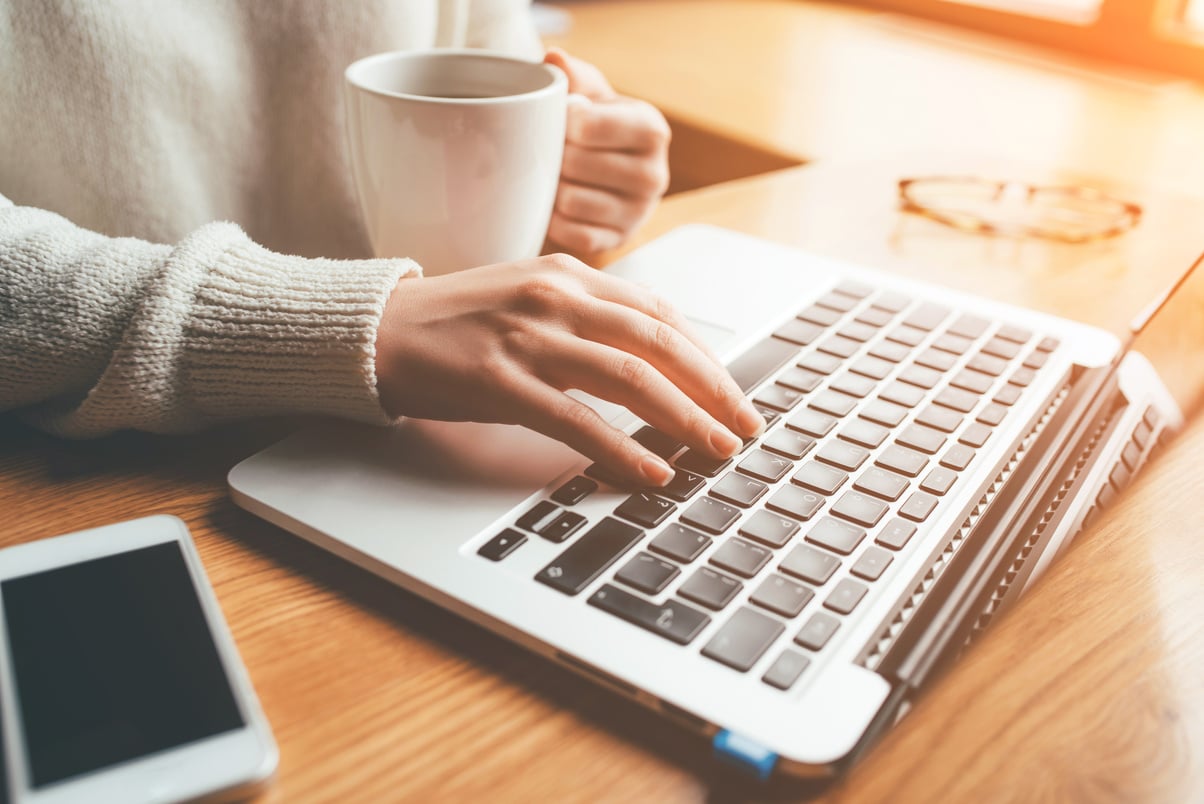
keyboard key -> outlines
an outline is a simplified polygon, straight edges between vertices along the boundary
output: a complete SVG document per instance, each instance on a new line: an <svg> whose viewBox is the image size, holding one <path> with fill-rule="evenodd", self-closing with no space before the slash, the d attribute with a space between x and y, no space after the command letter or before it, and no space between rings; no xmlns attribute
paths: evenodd
<svg viewBox="0 0 1204 804"><path fill-rule="evenodd" d="M615 509L615 515L632 522L645 528L652 528L658 525L671 515L677 507L669 501L647 492L640 492L632 495Z"/></svg>
<svg viewBox="0 0 1204 804"><path fill-rule="evenodd" d="M539 534L542 528L550 524L562 510L559 506L547 501L540 501L517 520L517 527Z"/></svg>
<svg viewBox="0 0 1204 804"><path fill-rule="evenodd" d="M951 386L980 394L985 393L994 383L993 378L980 372L967 369L963 369L949 381Z"/></svg>
<svg viewBox="0 0 1204 804"><path fill-rule="evenodd" d="M676 459L676 466L689 472L707 477L714 477L731 463L731 459L719 459L710 457L692 449L687 451Z"/></svg>
<svg viewBox="0 0 1204 804"><path fill-rule="evenodd" d="M1014 325L1002 325L995 335L1000 338L1020 344L1026 343L1032 336L1031 331Z"/></svg>
<svg viewBox="0 0 1204 804"><path fill-rule="evenodd" d="M864 343L869 340L877 334L877 328L861 322L855 321L847 324L837 332L842 337Z"/></svg>
<svg viewBox="0 0 1204 804"><path fill-rule="evenodd" d="M899 445L890 445L881 453L876 461L877 465L910 477L916 477L928 463L928 458L923 454Z"/></svg>
<svg viewBox="0 0 1204 804"><path fill-rule="evenodd" d="M880 445L889 435L890 431L885 428L862 419L854 419L845 426L837 436L842 439L867 448L874 448Z"/></svg>
<svg viewBox="0 0 1204 804"><path fill-rule="evenodd" d="M905 344L889 341L881 341L870 349L869 355L892 363L899 363L903 361L910 355L912 348Z"/></svg>
<svg viewBox="0 0 1204 804"><path fill-rule="evenodd" d="M836 291L833 291L828 293L816 300L815 304L819 306L832 309L841 312L847 312L857 305L858 299L842 294Z"/></svg>
<svg viewBox="0 0 1204 804"><path fill-rule="evenodd" d="M785 545L799 529L798 523L791 519L776 515L768 511L756 511L738 530L741 535L775 548Z"/></svg>
<svg viewBox="0 0 1204 804"><path fill-rule="evenodd" d="M726 366L729 372L742 391L746 393L759 385L786 363L795 359L799 352L799 346L790 342L770 337L751 347Z"/></svg>
<svg viewBox="0 0 1204 804"><path fill-rule="evenodd" d="M805 409L793 415L786 421L786 427L817 438L824 437L836 424L838 419L811 409Z"/></svg>
<svg viewBox="0 0 1204 804"><path fill-rule="evenodd" d="M821 375L828 375L840 368L844 364L843 360L835 356L817 352L811 352L799 360L797 364L798 367Z"/></svg>
<svg viewBox="0 0 1204 804"><path fill-rule="evenodd" d="M753 400L758 404L779 411L786 412L794 408L803 397L803 392L777 384L773 384L762 389Z"/></svg>
<svg viewBox="0 0 1204 804"><path fill-rule="evenodd" d="M817 345L818 352L819 351L845 359L849 358L860 349L861 344L856 341L837 335L833 335Z"/></svg>
<svg viewBox="0 0 1204 804"><path fill-rule="evenodd" d="M814 651L819 651L824 647L839 628L840 622L837 618L822 612L817 612L811 616L807 622L795 637L794 641L801 646Z"/></svg>
<svg viewBox="0 0 1204 804"><path fill-rule="evenodd" d="M794 651L786 650L776 659L769 669L762 677L763 682L781 690L788 690L798 679L810 663L810 659Z"/></svg>
<svg viewBox="0 0 1204 804"><path fill-rule="evenodd" d="M975 340L983 334L991 323L985 319L971 315L963 315L958 319L948 328L948 332L965 337L971 340Z"/></svg>
<svg viewBox="0 0 1204 804"><path fill-rule="evenodd" d="M742 583L707 567L700 567L678 588L678 594L687 599L716 611L720 610L733 600L742 588Z"/></svg>
<svg viewBox="0 0 1204 804"><path fill-rule="evenodd" d="M845 472L818 463L814 461L808 461L791 477L791 482L820 492L829 495L833 493L849 478Z"/></svg>
<svg viewBox="0 0 1204 804"><path fill-rule="evenodd" d="M815 594L811 589L774 573L764 580L749 598L750 602L788 618L796 617Z"/></svg>
<svg viewBox="0 0 1204 804"><path fill-rule="evenodd" d="M924 302L904 318L904 324L926 331L931 331L941 324L949 315L951 311L948 307L930 302Z"/></svg>
<svg viewBox="0 0 1204 804"><path fill-rule="evenodd" d="M971 358L967 363L967 368L995 377L1001 375L1007 368L1007 361L982 353L980 353Z"/></svg>
<svg viewBox="0 0 1204 804"><path fill-rule="evenodd" d="M1049 359L1049 352L1043 352L1038 350L1031 353L1025 358L1022 364L1025 368L1038 369L1043 367Z"/></svg>
<svg viewBox="0 0 1204 804"><path fill-rule="evenodd" d="M857 315L855 320L875 327L881 327L893 320L894 314L888 311L874 307L869 307Z"/></svg>
<svg viewBox="0 0 1204 804"><path fill-rule="evenodd" d="M708 616L676 600L668 600L660 604L654 604L615 586L607 584L602 587L589 598L589 604L681 645L689 644L711 621Z"/></svg>
<svg viewBox="0 0 1204 804"><path fill-rule="evenodd" d="M868 589L864 584L850 579L845 579L839 582L824 602L824 607L841 614L848 614L852 612L864 596Z"/></svg>
<svg viewBox="0 0 1204 804"><path fill-rule="evenodd" d="M834 288L834 292L839 293L859 299L863 299L875 292L873 287L853 280L845 280L840 283Z"/></svg>
<svg viewBox="0 0 1204 804"><path fill-rule="evenodd" d="M924 521L936 507L938 500L935 496L922 492L913 492L899 510L899 514L904 517L919 522Z"/></svg>
<svg viewBox="0 0 1204 804"><path fill-rule="evenodd" d="M877 467L871 467L860 475L854 484L854 488L889 501L897 500L910 484L908 478Z"/></svg>
<svg viewBox="0 0 1204 804"><path fill-rule="evenodd" d="M846 471L853 471L860 467L869 456L869 451L856 445L838 441L829 441L815 455L816 459L837 467Z"/></svg>
<svg viewBox="0 0 1204 804"><path fill-rule="evenodd" d="M908 408L883 399L877 399L869 401L858 414L862 418L889 427L897 426L908 414Z"/></svg>
<svg viewBox="0 0 1204 804"><path fill-rule="evenodd" d="M806 545L796 545L782 562L778 569L784 572L819 586L828 581L840 566L840 560L830 554Z"/></svg>
<svg viewBox="0 0 1204 804"><path fill-rule="evenodd" d="M864 538L867 533L863 529L825 515L806 535L806 540L844 555L851 553Z"/></svg>
<svg viewBox="0 0 1204 804"><path fill-rule="evenodd" d="M876 499L856 491L849 491L844 493L831 509L831 513L866 527L873 527L884 516L888 509L887 505Z"/></svg>
<svg viewBox="0 0 1204 804"><path fill-rule="evenodd" d="M949 490L958 477L957 473L947 468L938 466L932 469L921 483L920 488L927 492L942 496Z"/></svg>
<svg viewBox="0 0 1204 804"><path fill-rule="evenodd" d="M959 444L955 444L949 448L940 461L941 465L959 471L965 469L973 459L976 453L973 449L965 445Z"/></svg>
<svg viewBox="0 0 1204 804"><path fill-rule="evenodd" d="M1036 349L1043 352L1053 352L1060 345L1060 341L1058 339L1051 337L1044 338L1037 344Z"/></svg>
<svg viewBox="0 0 1204 804"><path fill-rule="evenodd" d="M709 561L716 566L746 578L754 577L772 557L772 553L761 546L740 538L731 538L724 542L720 546L711 556Z"/></svg>
<svg viewBox="0 0 1204 804"><path fill-rule="evenodd" d="M620 477L602 464L595 463L584 469L584 474L600 482L619 489L630 488L633 484L628 480Z"/></svg>
<svg viewBox="0 0 1204 804"><path fill-rule="evenodd" d="M842 318L841 313L824 307L813 305L800 312L797 316L800 319L821 325L825 327L833 325Z"/></svg>
<svg viewBox="0 0 1204 804"><path fill-rule="evenodd" d="M519 531L508 528L486 542L478 551L478 554L492 561L500 561L511 554L526 541L527 537Z"/></svg>
<svg viewBox="0 0 1204 804"><path fill-rule="evenodd" d="M996 403L1008 406L1013 405L1019 398L1022 393L1022 389L1018 386L1008 384L1002 387L994 396L993 401Z"/></svg>
<svg viewBox="0 0 1204 804"><path fill-rule="evenodd" d="M674 476L666 486L656 489L659 495L679 502L683 502L689 499L705 485L705 480L701 477L678 467Z"/></svg>
<svg viewBox="0 0 1204 804"><path fill-rule="evenodd" d="M582 476L576 476L565 483L551 495L552 499L564 505L573 505L583 500L599 488L597 482Z"/></svg>
<svg viewBox="0 0 1204 804"><path fill-rule="evenodd" d="M785 629L781 623L750 608L739 608L702 649L703 655L741 672L749 670Z"/></svg>
<svg viewBox="0 0 1204 804"><path fill-rule="evenodd" d="M652 550L682 563L689 563L693 561L712 544L712 540L707 536L693 529L677 523L672 523L653 539L647 547Z"/></svg>
<svg viewBox="0 0 1204 804"><path fill-rule="evenodd" d="M764 418L767 428L771 427L780 417L780 412L766 407L754 404L753 406L757 411Z"/></svg>
<svg viewBox="0 0 1204 804"><path fill-rule="evenodd" d="M972 344L972 340L963 336L951 333L946 333L937 338L933 343L933 348L947 352L953 355L963 355L968 351Z"/></svg>
<svg viewBox="0 0 1204 804"><path fill-rule="evenodd" d="M898 379L903 382L926 390L932 388L939 383L942 377L942 373L920 366L912 365L905 368L899 375Z"/></svg>
<svg viewBox="0 0 1204 804"><path fill-rule="evenodd" d="M988 439L992 431L989 427L980 423L971 423L961 434L958 438L959 442L975 448L981 447Z"/></svg>
<svg viewBox="0 0 1204 804"><path fill-rule="evenodd" d="M901 293L891 291L880 294L871 300L871 306L887 310L893 313L898 313L907 307L912 301L909 297Z"/></svg>
<svg viewBox="0 0 1204 804"><path fill-rule="evenodd" d="M991 403L984 408L976 417L977 421L990 426L996 426L1003 420L1007 412L1007 408L997 403Z"/></svg>
<svg viewBox="0 0 1204 804"><path fill-rule="evenodd" d="M879 544L894 550L899 550L906 546L911 537L917 532L917 527L911 523L897 517L889 521L884 527L875 540Z"/></svg>
<svg viewBox="0 0 1204 804"><path fill-rule="evenodd" d="M979 395L957 388L949 387L944 389L934 397L933 402L938 405L963 413L968 413L976 407L980 399Z"/></svg>
<svg viewBox="0 0 1204 804"><path fill-rule="evenodd" d="M578 530L586 524L586 518L579 513L568 511L564 511L540 530L539 534L544 538L556 543L561 543L567 540Z"/></svg>
<svg viewBox="0 0 1204 804"><path fill-rule="evenodd" d="M776 383L787 388L804 392L811 392L823 382L823 375L804 369L795 367L788 370L778 377Z"/></svg>
<svg viewBox="0 0 1204 804"><path fill-rule="evenodd" d="M650 426L645 426L632 435L633 439L661 458L669 459L685 445L676 439Z"/></svg>
<svg viewBox="0 0 1204 804"><path fill-rule="evenodd" d="M747 508L768 491L768 485L755 480L733 473L727 473L710 489L709 494L717 498L741 507Z"/></svg>
<svg viewBox="0 0 1204 804"><path fill-rule="evenodd" d="M739 518L739 510L710 497L702 497L695 501L681 516L682 522L699 528L713 534L721 534Z"/></svg>
<svg viewBox="0 0 1204 804"><path fill-rule="evenodd" d="M981 351L985 354L1000 358L1005 361L1013 359L1019 354L1020 346L1013 342L1002 338L997 336L987 341L983 346Z"/></svg>
<svg viewBox="0 0 1204 804"><path fill-rule="evenodd" d="M759 449L748 454L737 466L738 471L756 478L772 483L776 482L794 467L790 460Z"/></svg>
<svg viewBox="0 0 1204 804"><path fill-rule="evenodd" d="M773 333L773 337L802 346L808 345L825 332L824 328L815 324L794 318L785 323Z"/></svg>
<svg viewBox="0 0 1204 804"><path fill-rule="evenodd" d="M915 364L943 372L948 371L957 362L957 358L953 355L933 348L930 348L918 354L915 358Z"/></svg>
<svg viewBox="0 0 1204 804"><path fill-rule="evenodd" d="M780 489L770 496L766 503L766 508L804 521L809 519L823 506L824 498L814 492L791 485Z"/></svg>
<svg viewBox="0 0 1204 804"><path fill-rule="evenodd" d="M877 383L869 378L847 372L832 382L829 387L833 390L858 398L863 398L873 392L877 388Z"/></svg>
<svg viewBox="0 0 1204 804"><path fill-rule="evenodd" d="M1008 380L1008 383L1022 387L1026 387L1032 383L1036 376L1035 370L1021 367L1014 372Z"/></svg>
<svg viewBox="0 0 1204 804"><path fill-rule="evenodd" d="M927 335L925 331L914 327L903 325L899 325L889 332L886 336L888 340L910 347L914 347L921 343Z"/></svg>
<svg viewBox="0 0 1204 804"><path fill-rule="evenodd" d="M536 574L535 579L565 594L576 595L599 576L642 538L644 534L642 530L609 517L604 519L579 538L555 559Z"/></svg>
<svg viewBox="0 0 1204 804"><path fill-rule="evenodd" d="M857 398L831 390L824 390L811 399L809 406L814 409L838 417L843 417L853 409L857 403Z"/></svg>
<svg viewBox="0 0 1204 804"><path fill-rule="evenodd" d="M763 449L796 460L800 459L815 445L815 440L809 436L789 429L778 429L765 438L761 445Z"/></svg>
<svg viewBox="0 0 1204 804"><path fill-rule="evenodd" d="M915 422L946 433L951 433L959 427L964 419L962 415L950 409L939 407L934 404L927 407L917 416Z"/></svg>
<svg viewBox="0 0 1204 804"><path fill-rule="evenodd" d="M873 581L878 580L893 560L892 554L878 546L870 546L860 556L851 569L852 574L865 580Z"/></svg>
<svg viewBox="0 0 1204 804"><path fill-rule="evenodd" d="M897 438L897 442L903 446L929 454L934 454L943 446L947 439L941 432L920 424L909 425Z"/></svg>
<svg viewBox="0 0 1204 804"><path fill-rule="evenodd" d="M639 553L618 571L615 576L616 580L650 595L655 595L662 591L680 572L677 566L647 553Z"/></svg>
<svg viewBox="0 0 1204 804"><path fill-rule="evenodd" d="M876 380L881 380L887 376L894 368L893 364L882 359L870 356L864 356L855 361L850 367L850 371L868 378Z"/></svg>
<svg viewBox="0 0 1204 804"><path fill-rule="evenodd" d="M914 386L895 381L885 387L879 394L880 398L907 408L913 408L922 401L925 395L924 390Z"/></svg>

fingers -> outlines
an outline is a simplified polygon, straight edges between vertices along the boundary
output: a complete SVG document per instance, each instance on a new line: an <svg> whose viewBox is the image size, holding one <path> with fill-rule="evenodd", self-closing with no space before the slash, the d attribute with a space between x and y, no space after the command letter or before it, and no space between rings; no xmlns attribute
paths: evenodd
<svg viewBox="0 0 1204 804"><path fill-rule="evenodd" d="M550 222L547 236L550 241L571 252L579 254L593 254L618 247L625 239L624 233L612 228L569 218L562 214L555 214Z"/></svg>
<svg viewBox="0 0 1204 804"><path fill-rule="evenodd" d="M669 186L669 173L666 160L619 151L597 150L586 148L569 143L565 147L561 174L562 178L581 184L609 190L631 197L653 199L659 198Z"/></svg>
<svg viewBox="0 0 1204 804"><path fill-rule="evenodd" d="M590 149L613 150L641 154L661 153L667 150L671 136L670 128L661 113L645 102L629 100L605 104L590 104L571 107L568 112L567 129L567 139L569 143Z"/></svg>
<svg viewBox="0 0 1204 804"><path fill-rule="evenodd" d="M615 98L616 94L600 70L592 64L571 56L558 47L550 47L546 53L544 62L560 69L566 74L569 82L569 92L582 94L593 100L606 101Z"/></svg>

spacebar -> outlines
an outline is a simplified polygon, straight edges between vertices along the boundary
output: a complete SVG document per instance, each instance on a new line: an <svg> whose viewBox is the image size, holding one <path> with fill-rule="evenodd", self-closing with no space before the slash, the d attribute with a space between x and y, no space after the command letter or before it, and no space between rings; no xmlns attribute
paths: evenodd
<svg viewBox="0 0 1204 804"><path fill-rule="evenodd" d="M645 535L642 530L609 517L604 519L587 532L536 575L536 580L570 596L578 594Z"/></svg>
<svg viewBox="0 0 1204 804"><path fill-rule="evenodd" d="M758 385L771 374L799 353L800 347L793 343L773 337L769 337L755 345L731 362L727 367L730 373L742 390L746 393Z"/></svg>

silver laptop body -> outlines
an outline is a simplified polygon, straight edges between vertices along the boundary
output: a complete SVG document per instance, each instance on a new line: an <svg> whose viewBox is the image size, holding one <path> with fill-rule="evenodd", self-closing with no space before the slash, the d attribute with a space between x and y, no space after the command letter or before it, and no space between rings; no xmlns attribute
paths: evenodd
<svg viewBox="0 0 1204 804"><path fill-rule="evenodd" d="M775 422L727 467L701 467L683 454L674 458L699 479L680 501L613 487L577 453L532 432L509 426L409 421L389 431L339 424L302 431L239 464L228 474L231 493L240 507L652 708L713 740L717 754L759 774L828 775L836 773L903 712L917 689L963 650L1112 499L1182 417L1151 366L1138 354L1121 355L1116 337L1082 324L869 270L711 227L688 225L634 252L607 271L650 286L685 312ZM643 426L624 410L598 403L600 412L631 433ZM643 431L669 457L676 448Z"/></svg>

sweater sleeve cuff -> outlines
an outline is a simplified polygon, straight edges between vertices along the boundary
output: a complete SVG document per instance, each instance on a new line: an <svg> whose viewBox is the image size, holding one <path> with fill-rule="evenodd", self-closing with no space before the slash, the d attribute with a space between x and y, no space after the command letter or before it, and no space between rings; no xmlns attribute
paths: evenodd
<svg viewBox="0 0 1204 804"><path fill-rule="evenodd" d="M277 255L243 238L224 252L198 286L189 317L185 369L189 389L204 419L217 419L284 413L317 413L381 424L391 421L380 404L375 367L375 341L386 302L399 279L422 275L418 264L407 259L330 260Z"/></svg>

